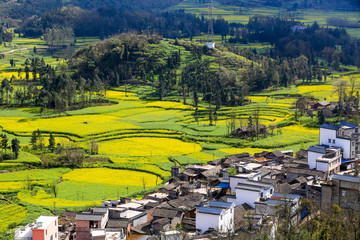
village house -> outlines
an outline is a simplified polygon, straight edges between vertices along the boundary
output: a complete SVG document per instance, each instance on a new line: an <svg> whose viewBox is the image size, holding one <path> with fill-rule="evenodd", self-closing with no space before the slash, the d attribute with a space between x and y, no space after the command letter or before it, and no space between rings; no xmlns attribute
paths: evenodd
<svg viewBox="0 0 360 240"><path fill-rule="evenodd" d="M235 188L235 194L231 194L227 195L227 201L233 203L237 206L242 204L245 203L254 208L255 208L255 204L254 203L260 199L266 199L271 197L274 191L274 187L271 183L267 183L258 181L251 180L247 180L244 182L239 182Z"/></svg>
<svg viewBox="0 0 360 240"><path fill-rule="evenodd" d="M16 230L14 234L14 240L57 240L59 239L58 228L58 217L56 216L41 216L37 219L36 219L34 223L31 223L25 226L26 227L21 227Z"/></svg>
<svg viewBox="0 0 360 240"><path fill-rule="evenodd" d="M206 231L210 228L214 229L221 233L225 233L234 231L234 209L235 205L233 203L213 201L210 201L208 206L201 207L197 210L196 215L196 229L202 233Z"/></svg>
<svg viewBox="0 0 360 240"><path fill-rule="evenodd" d="M357 209L360 207L360 177L349 176L345 175L341 175L335 174L329 182L321 184L322 189L321 198L321 206L324 208L331 207L334 203L342 207L352 208Z"/></svg>
<svg viewBox="0 0 360 240"><path fill-rule="evenodd" d="M352 161L359 159L360 155L359 142L359 126L355 124L345 122L341 122L338 126L328 124L324 124L320 126L319 145L315 145L310 147L307 151L308 153L307 158L308 164L310 169L314 169L332 174L340 171L340 165L345 162Z"/></svg>
<svg viewBox="0 0 360 240"><path fill-rule="evenodd" d="M109 211L107 207L94 207L92 210L88 211L84 211L81 213L77 214L75 218L76 222L76 232L74 238L74 239L83 240L91 240L91 229L105 229L105 227L108 221L109 215Z"/></svg>
<svg viewBox="0 0 360 240"><path fill-rule="evenodd" d="M279 212L279 206L282 207L287 206L290 210L291 218L296 217L300 207L301 196L300 195L290 194L276 193L272 193L274 194L269 198L264 200L259 199L259 200L255 202L255 213L258 214L269 216L275 215L278 210Z"/></svg>
<svg viewBox="0 0 360 240"><path fill-rule="evenodd" d="M319 171L325 172L329 174L336 173L340 171L341 159L342 156L340 148L332 147L331 147L327 145L315 145L308 148L308 165L310 169L315 169Z"/></svg>
<svg viewBox="0 0 360 240"><path fill-rule="evenodd" d="M359 126L355 124L345 122L341 122L338 126L328 124L324 124L320 126L320 130L319 143L321 145L328 145L334 147L338 147L342 149L342 154L344 159L353 159L358 158L359 151L358 147L359 131Z"/></svg>

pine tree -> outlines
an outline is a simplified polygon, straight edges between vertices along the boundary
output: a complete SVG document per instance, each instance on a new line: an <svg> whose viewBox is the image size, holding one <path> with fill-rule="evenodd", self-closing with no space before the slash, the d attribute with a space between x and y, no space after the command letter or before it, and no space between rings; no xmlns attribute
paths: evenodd
<svg viewBox="0 0 360 240"><path fill-rule="evenodd" d="M32 147L35 151L37 148L37 135L36 131L33 131L32 133L31 142Z"/></svg>
<svg viewBox="0 0 360 240"><path fill-rule="evenodd" d="M54 152L55 146L55 140L51 132L50 134L49 143L48 147L51 152Z"/></svg>
<svg viewBox="0 0 360 240"><path fill-rule="evenodd" d="M17 159L19 155L20 145L20 143L18 139L16 138L14 138L11 143L11 148L14 155L14 158Z"/></svg>
<svg viewBox="0 0 360 240"><path fill-rule="evenodd" d="M6 154L6 150L8 146L8 139L6 134L2 134L4 135L1 135L1 147L4 152L4 149Z"/></svg>

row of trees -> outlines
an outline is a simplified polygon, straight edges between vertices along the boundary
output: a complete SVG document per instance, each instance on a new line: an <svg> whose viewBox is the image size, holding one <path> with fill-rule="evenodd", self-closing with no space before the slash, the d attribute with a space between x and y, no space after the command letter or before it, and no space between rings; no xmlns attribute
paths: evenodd
<svg viewBox="0 0 360 240"><path fill-rule="evenodd" d="M2 151L2 153L0 157L0 160L7 160L13 158L13 159L17 159L19 155L20 147L20 142L17 138L13 138L11 141L11 144L9 144L9 140L6 134L1 134L0 137L0 144ZM11 155L7 154L7 150L11 149L13 155L11 158Z"/></svg>
<svg viewBox="0 0 360 240"><path fill-rule="evenodd" d="M78 37L83 36L94 36L104 38L116 34L133 31L140 32L155 33L167 38L191 38L202 34L207 31L208 25L208 20L203 17L197 17L196 15L185 13L185 11L177 11L156 13L148 12L137 12L119 11L115 9L110 9L102 8L95 10L86 10L75 7L65 7L52 10L44 14L41 18L34 18L16 31L30 37L37 37L45 34L46 39L56 39L56 33L63 32L67 34L60 34L58 38L65 36L70 36L66 39L70 39L74 35ZM214 21L214 32L226 38L232 25L241 26L238 24L230 24L222 18L219 18ZM68 26L61 28L58 26Z"/></svg>

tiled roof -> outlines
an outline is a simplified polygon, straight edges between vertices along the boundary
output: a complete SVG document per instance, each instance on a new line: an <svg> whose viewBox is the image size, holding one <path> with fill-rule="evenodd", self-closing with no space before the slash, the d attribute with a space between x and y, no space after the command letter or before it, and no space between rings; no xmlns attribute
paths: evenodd
<svg viewBox="0 0 360 240"><path fill-rule="evenodd" d="M315 146L312 146L307 149L308 151L320 153L325 154L326 152L326 148L322 147L318 145L313 145Z"/></svg>
<svg viewBox="0 0 360 240"><path fill-rule="evenodd" d="M211 201L210 201L209 207L210 205L210 207L221 208L227 209L227 208L231 207L232 203L228 202Z"/></svg>
<svg viewBox="0 0 360 240"><path fill-rule="evenodd" d="M201 208L197 211L200 213L203 213L216 215L220 215L222 211L222 210L217 208L203 207L199 207Z"/></svg>
<svg viewBox="0 0 360 240"><path fill-rule="evenodd" d="M341 127L337 126L328 124L324 124L320 126L320 128L324 128L333 130L337 130Z"/></svg>

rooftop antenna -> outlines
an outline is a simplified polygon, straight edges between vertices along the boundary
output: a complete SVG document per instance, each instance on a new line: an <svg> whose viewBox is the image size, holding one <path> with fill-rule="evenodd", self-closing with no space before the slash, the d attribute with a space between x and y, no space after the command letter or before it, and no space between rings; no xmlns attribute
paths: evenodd
<svg viewBox="0 0 360 240"><path fill-rule="evenodd" d="M215 47L214 37L213 22L213 14L214 2L215 1L211 0L211 2L209 6L209 14L208 12L209 18L208 33L206 45L209 49L214 49Z"/></svg>

